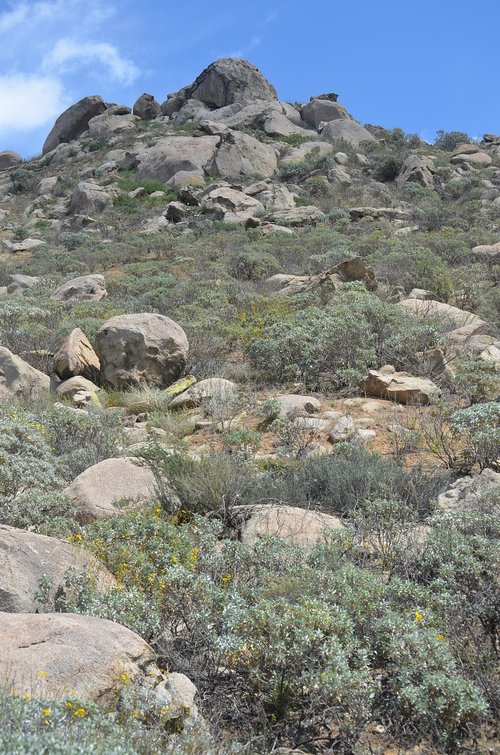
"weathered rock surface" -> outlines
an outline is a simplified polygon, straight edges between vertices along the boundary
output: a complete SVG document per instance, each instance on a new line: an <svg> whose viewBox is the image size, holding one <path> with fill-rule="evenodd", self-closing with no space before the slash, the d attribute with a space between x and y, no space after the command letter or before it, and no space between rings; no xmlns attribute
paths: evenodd
<svg viewBox="0 0 500 755"><path fill-rule="evenodd" d="M245 133L231 131L221 137L221 142L207 170L210 175L229 177L236 177L241 175L250 176L257 174L268 178L276 173L278 166L277 152L272 145L265 144Z"/></svg>
<svg viewBox="0 0 500 755"><path fill-rule="evenodd" d="M169 405L169 408L193 408L210 401L225 403L234 400L237 394L237 385L231 381L221 378L208 378L197 383L191 386L185 391L173 399Z"/></svg>
<svg viewBox="0 0 500 755"><path fill-rule="evenodd" d="M209 215L215 219L233 223L245 224L248 219L264 213L264 207L260 201L240 191L233 189L228 186L222 186L214 189L205 194L201 201L203 212Z"/></svg>
<svg viewBox="0 0 500 755"><path fill-rule="evenodd" d="M100 96L88 96L73 105L65 111L59 116L44 143L42 153L45 154L55 149L59 144L71 141L78 138L87 129L89 122L93 117L104 113L107 108L107 106Z"/></svg>
<svg viewBox="0 0 500 755"><path fill-rule="evenodd" d="M50 378L42 372L38 371L18 356L15 355L6 348L0 346L0 400L8 401L14 398L29 400L36 400L48 396L50 389Z"/></svg>
<svg viewBox="0 0 500 755"><path fill-rule="evenodd" d="M32 276L20 274L11 274L9 277L10 282L7 287L7 292L11 294L18 291L32 288L39 282L39 278L35 276Z"/></svg>
<svg viewBox="0 0 500 755"><path fill-rule="evenodd" d="M500 242L490 245L480 245L473 248L471 253L475 260L489 264L500 264Z"/></svg>
<svg viewBox="0 0 500 755"><path fill-rule="evenodd" d="M305 396L293 394L284 394L271 397L279 406L280 416L284 418L293 418L302 415L312 414L321 411L321 404L319 400L311 396Z"/></svg>
<svg viewBox="0 0 500 755"><path fill-rule="evenodd" d="M487 497L494 496L500 501L500 473L488 468L483 470L480 474L474 477L459 478L448 490L438 496L438 505L441 510L448 511L476 511L481 508L481 505Z"/></svg>
<svg viewBox="0 0 500 755"><path fill-rule="evenodd" d="M136 101L133 107L133 114L142 120L147 121L152 120L161 115L161 105L155 100L154 96L148 93L143 93Z"/></svg>
<svg viewBox="0 0 500 755"><path fill-rule="evenodd" d="M336 120L346 120L355 121L343 106L334 99L319 96L311 98L309 103L303 106L300 111L301 118L310 126L315 129L319 128L321 123L326 123Z"/></svg>
<svg viewBox="0 0 500 755"><path fill-rule="evenodd" d="M357 148L365 142L377 143L377 141L373 135L359 123L354 120L340 119L336 119L328 122L321 130L321 137L326 140L332 143L342 140Z"/></svg>
<svg viewBox="0 0 500 755"><path fill-rule="evenodd" d="M406 312L421 319L436 320L446 330L452 330L466 326L470 329L470 335L489 332L490 326L483 320L477 316L465 310L434 300L424 300L413 298L400 301L398 305Z"/></svg>
<svg viewBox="0 0 500 755"><path fill-rule="evenodd" d="M283 505L257 505L246 508L241 507L242 518L249 517L241 524L240 535L242 542L252 543L263 537L277 537L309 550L319 542L327 540L332 531L345 529L343 523L336 517L309 510Z"/></svg>
<svg viewBox="0 0 500 755"><path fill-rule="evenodd" d="M354 207L349 209L351 220L356 221L364 219L377 220L383 219L390 221L404 221L408 219L411 213L406 209L399 207L368 207Z"/></svg>
<svg viewBox="0 0 500 755"><path fill-rule="evenodd" d="M159 139L155 145L139 152L137 156L139 179L152 179L167 182L178 172L198 172L203 171L213 158L220 138L216 136L204 136L196 137L175 135Z"/></svg>
<svg viewBox="0 0 500 755"><path fill-rule="evenodd" d="M326 220L326 215L318 208L312 205L307 206L298 206L291 209L284 209L273 212L268 215L267 219L272 222L282 223L293 227L297 227L305 225L314 225Z"/></svg>
<svg viewBox="0 0 500 755"><path fill-rule="evenodd" d="M237 58L228 58L218 60L209 65L197 78L191 86L186 87L173 95L169 95L169 99L162 106L162 112L166 115L171 115L182 107L187 100L191 99L198 100L207 105L211 110L240 102L246 103L253 100L261 100L272 101L277 99L276 91L255 66L248 62Z"/></svg>
<svg viewBox="0 0 500 755"><path fill-rule="evenodd" d="M64 380L57 386L55 391L57 395L63 397L74 398L76 394L82 392L93 394L99 393L101 389L90 380L80 375L78 375Z"/></svg>
<svg viewBox="0 0 500 755"><path fill-rule="evenodd" d="M92 520L111 517L120 514L125 508L129 508L145 502L154 497L155 491L155 479L151 470L137 459L130 457L105 459L82 472L64 491L74 505L77 519L84 523Z"/></svg>
<svg viewBox="0 0 500 755"><path fill-rule="evenodd" d="M89 553L67 542L0 524L0 611L16 613L21 612L34 612L40 610L41 605L35 598L41 577L47 577L52 585L47 596L47 604L62 608L65 597L71 597L71 591L63 585L69 570L75 575L85 574L94 579L96 589L100 591L110 589L114 583L113 577L98 560Z"/></svg>
<svg viewBox="0 0 500 755"><path fill-rule="evenodd" d="M100 213L112 206L112 197L106 192L104 188L97 184L81 181L75 188L72 195L69 212L75 214L92 216L93 214Z"/></svg>
<svg viewBox="0 0 500 755"><path fill-rule="evenodd" d="M22 158L17 152L10 150L6 150L1 152L0 153L0 172L7 170L18 165L22 162Z"/></svg>
<svg viewBox="0 0 500 755"><path fill-rule="evenodd" d="M51 296L52 299L65 302L67 307L71 307L80 302L90 300L95 301L99 301L107 295L104 276L97 274L89 274L68 281L60 286Z"/></svg>
<svg viewBox="0 0 500 755"><path fill-rule="evenodd" d="M96 351L101 363L101 373L104 380L115 387L123 387L127 385L147 384L166 387L179 378L187 363L189 345L185 332L179 325L169 318L158 314L144 313L117 316L106 321L97 334Z"/></svg>
<svg viewBox="0 0 500 755"><path fill-rule="evenodd" d="M396 372L392 366L385 366L378 371L370 370L367 377L361 384L361 388L369 395L391 400L405 404L428 404L432 399L440 396L441 392L438 386L429 379L413 376L405 372Z"/></svg>
<svg viewBox="0 0 500 755"><path fill-rule="evenodd" d="M54 371L62 380L66 380L77 375L80 375L94 382L98 378L100 370L100 362L95 352L87 338L81 329L75 328L66 339L54 357Z"/></svg>
<svg viewBox="0 0 500 755"><path fill-rule="evenodd" d="M361 257L356 257L338 264L326 271L312 276L298 276L278 274L269 278L265 281L267 289L271 291L279 291L285 294L290 295L320 289L325 293L340 289L343 282L362 281L369 290L375 290L377 286L377 280L373 269L367 266Z"/></svg>
<svg viewBox="0 0 500 755"><path fill-rule="evenodd" d="M396 183L399 189L407 183L415 182L423 187L432 189L436 188L437 184L436 172L434 164L431 158L425 156L411 155L406 158L403 164L400 172L396 180Z"/></svg>
<svg viewBox="0 0 500 755"><path fill-rule="evenodd" d="M118 135L122 135L136 130L138 120L137 116L129 114L116 114L110 109L100 115L96 116L89 121L88 128L88 132L90 137L96 140L109 140Z"/></svg>
<svg viewBox="0 0 500 755"><path fill-rule="evenodd" d="M487 167L492 164L492 159L490 155L482 151L476 144L461 144L453 151L450 157L450 163L465 166L481 168Z"/></svg>
<svg viewBox="0 0 500 755"><path fill-rule="evenodd" d="M153 650L141 637L130 630L114 622L88 616L63 613L45 614L13 613L0 613L0 642L2 649L0 656L0 680L22 694L27 693L34 698L64 700L74 690L76 698L94 701L104 708L112 705L124 685L122 674L127 680L141 677L149 664L156 659Z"/></svg>

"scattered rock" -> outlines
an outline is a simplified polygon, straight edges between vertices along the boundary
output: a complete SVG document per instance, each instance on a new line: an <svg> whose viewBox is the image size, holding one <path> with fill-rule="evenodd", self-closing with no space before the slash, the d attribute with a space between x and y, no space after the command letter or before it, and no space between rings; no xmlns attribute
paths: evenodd
<svg viewBox="0 0 500 755"><path fill-rule="evenodd" d="M69 497L75 508L75 514L78 520L83 523L97 519L106 518L118 515L125 509L133 507L152 499L155 494L155 479L151 470L137 459L129 457L107 459L92 466L77 476L73 482L63 492Z"/></svg>
<svg viewBox="0 0 500 755"><path fill-rule="evenodd" d="M113 577L96 558L84 550L52 537L48 537L21 529L0 525L0 611L16 613L40 611L42 606L35 598L41 577L49 579L51 585L45 604L60 610L64 609L64 600L71 597L71 590L64 586L64 579L70 571L75 575L85 574L94 580L95 588L99 591L110 589L114 583Z"/></svg>
<svg viewBox="0 0 500 755"><path fill-rule="evenodd" d="M231 381L221 378L209 378L196 383L174 398L169 405L169 408L193 408L209 401L225 403L234 400L237 394L237 385Z"/></svg>
<svg viewBox="0 0 500 755"><path fill-rule="evenodd" d="M403 164L396 181L398 188L402 188L407 183L415 182L425 188L434 189L437 187L437 176L433 161L430 157L414 155L410 155L406 159Z"/></svg>
<svg viewBox="0 0 500 755"><path fill-rule="evenodd" d="M76 698L97 702L103 708L111 707L124 686L123 674L127 680L141 678L148 664L154 662L155 656L151 648L141 637L130 630L112 621L81 615L63 613L45 614L22 614L0 613L0 639L3 651L0 657L0 678L9 684L19 694L27 693L34 698L62 700L70 696L73 689Z"/></svg>
<svg viewBox="0 0 500 755"><path fill-rule="evenodd" d="M275 223L282 223L294 227L309 225L313 225L326 221L326 216L323 212L313 205L307 206L298 206L292 209L279 210L268 215L267 219Z"/></svg>
<svg viewBox="0 0 500 755"><path fill-rule="evenodd" d="M410 216L410 211L402 208L372 207L356 207L348 209L352 221L356 221L364 219L377 220L384 219L390 221L406 221Z"/></svg>
<svg viewBox="0 0 500 755"><path fill-rule="evenodd" d="M391 400L405 404L428 404L432 399L440 396L441 392L436 384L425 378L415 377L405 372L396 372L393 366L384 366L379 371L370 370L366 379L362 381L361 388L369 395Z"/></svg>
<svg viewBox="0 0 500 755"><path fill-rule="evenodd" d="M278 164L277 153L274 146L266 144L245 133L231 131L221 137L221 142L210 164L206 169L209 175L226 177L251 176L258 174L264 177L272 176L277 172Z"/></svg>
<svg viewBox="0 0 500 755"><path fill-rule="evenodd" d="M81 392L89 393L95 395L99 393L101 389L91 381L80 375L72 377L65 380L58 385L55 391L58 396L65 397L74 398L75 395Z"/></svg>
<svg viewBox="0 0 500 755"><path fill-rule="evenodd" d="M362 281L368 290L375 290L378 284L373 269L367 266L361 257L356 257L338 264L326 271L312 276L297 276L282 274L274 275L265 281L267 289L271 291L279 291L285 294L290 295L321 289L323 294L328 294L341 288L343 282Z"/></svg>
<svg viewBox="0 0 500 755"><path fill-rule="evenodd" d="M13 242L7 239L3 241L3 245L6 250L7 251L12 253L29 252L40 247L47 245L45 241L38 239L27 238L23 240L18 242Z"/></svg>
<svg viewBox="0 0 500 755"><path fill-rule="evenodd" d="M116 114L110 109L104 113L93 118L89 121L88 128L89 137L95 140L111 140L113 137L135 131L137 127L138 118L134 115L126 114Z"/></svg>
<svg viewBox="0 0 500 755"><path fill-rule="evenodd" d="M10 282L7 287L7 293L11 294L15 292L24 290L32 288L40 282L38 277L20 274L12 274L9 276Z"/></svg>
<svg viewBox="0 0 500 755"><path fill-rule="evenodd" d="M89 122L92 118L105 112L107 108L107 106L100 96L88 96L73 105L65 111L59 116L44 143L42 153L43 155L55 149L59 144L71 141L78 138L87 129Z"/></svg>
<svg viewBox="0 0 500 755"><path fill-rule="evenodd" d="M321 137L326 140L332 143L342 140L350 144L358 150L364 142L376 143L377 141L370 132L354 120L340 119L329 121L321 130Z"/></svg>
<svg viewBox="0 0 500 755"><path fill-rule="evenodd" d="M490 326L483 320L476 315L453 306L433 300L422 300L414 298L410 298L399 302L397 305L410 314L421 319L436 320L446 330L451 330L467 326L472 329L470 334L488 333Z"/></svg>
<svg viewBox="0 0 500 755"><path fill-rule="evenodd" d="M438 496L438 506L441 510L448 511L476 511L481 508L481 504L487 496L493 495L500 499L500 473L487 468L483 470L480 474L474 477L466 477L458 480L446 491Z"/></svg>
<svg viewBox="0 0 500 755"><path fill-rule="evenodd" d="M450 163L454 164L463 165L465 164L472 167L476 167L480 168L487 167L492 164L492 159L490 155L480 150L479 146L472 144L461 144L453 151L450 157Z"/></svg>
<svg viewBox="0 0 500 755"><path fill-rule="evenodd" d="M69 308L82 301L99 301L107 296L104 276L97 274L91 274L76 278L66 282L55 291L51 296L52 299L65 302L66 306Z"/></svg>
<svg viewBox="0 0 500 755"><path fill-rule="evenodd" d="M85 182L79 182L73 192L69 210L70 214L91 215L102 212L112 206L113 201L111 196L106 192L104 188L97 184Z"/></svg>
<svg viewBox="0 0 500 755"><path fill-rule="evenodd" d="M79 375L93 381L98 378L100 370L100 362L96 354L86 336L79 328L75 328L66 339L54 357L54 371L62 380L66 380L72 377Z"/></svg>
<svg viewBox="0 0 500 755"><path fill-rule="evenodd" d="M203 173L203 169L212 161L220 138L216 136L178 136L174 135L159 139L154 146L144 149L137 154L138 166L138 174L140 179L152 179L166 182L173 178L178 172L190 172Z"/></svg>
<svg viewBox="0 0 500 755"><path fill-rule="evenodd" d="M221 186L210 191L202 196L201 201L203 212L209 215L215 219L233 223L245 224L248 219L264 213L264 207L260 201L240 191L238 191L227 186Z"/></svg>
<svg viewBox="0 0 500 755"><path fill-rule="evenodd" d="M298 416L316 413L321 411L321 404L319 400L311 396L304 396L293 394L284 394L271 397L279 404L280 412L280 417L285 418L294 418Z"/></svg>
<svg viewBox="0 0 500 755"><path fill-rule="evenodd" d="M166 387L178 379L186 365L189 347L185 331L170 318L157 314L142 313L116 316L106 321L97 334L96 351L101 363L101 373L104 380L115 387L146 384Z"/></svg>
<svg viewBox="0 0 500 755"><path fill-rule="evenodd" d="M473 248L471 253L475 260L489 264L500 264L500 242L490 245L480 245Z"/></svg>
<svg viewBox="0 0 500 755"><path fill-rule="evenodd" d="M266 504L240 508L240 513L243 521L240 527L240 538L245 543L253 543L263 537L275 537L280 538L308 550L312 549L318 542L325 541L333 531L343 530L344 526L339 518L314 511L283 505L264 505Z"/></svg>
<svg viewBox="0 0 500 755"><path fill-rule="evenodd" d="M34 401L48 396L50 389L50 378L43 373L37 370L4 347L0 347L0 400L8 401L14 398Z"/></svg>

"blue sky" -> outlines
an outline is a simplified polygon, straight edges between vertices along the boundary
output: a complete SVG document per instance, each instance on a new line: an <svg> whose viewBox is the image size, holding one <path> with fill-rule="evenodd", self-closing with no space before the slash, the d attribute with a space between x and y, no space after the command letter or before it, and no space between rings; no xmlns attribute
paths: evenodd
<svg viewBox="0 0 500 755"><path fill-rule="evenodd" d="M244 57L256 64L273 84L282 100L307 101L311 95L333 90L340 93L340 100L360 122L400 128L432 140L437 130L463 130L476 137L486 132L500 133L498 34L500 27L500 0L483 0L479 11L461 0L359 0L355 3L335 0L269 0L220 0L211 3L206 0L29 0L0 0L0 149L17 149L25 158L39 153L44 139L57 115L69 105L87 94L99 94L108 101L131 105L144 90L153 93L161 103L167 94L189 83L215 58L233 56Z"/></svg>

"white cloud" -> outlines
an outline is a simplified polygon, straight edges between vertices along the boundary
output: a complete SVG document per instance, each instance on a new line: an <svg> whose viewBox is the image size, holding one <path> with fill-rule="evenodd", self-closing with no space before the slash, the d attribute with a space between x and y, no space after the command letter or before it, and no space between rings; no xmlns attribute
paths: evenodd
<svg viewBox="0 0 500 755"><path fill-rule="evenodd" d="M14 30L25 31L29 27L35 27L44 22L56 20L60 22L66 19L72 19L79 18L79 27L102 23L116 13L115 8L102 0L39 0L35 2L11 2L10 9L0 13L0 33Z"/></svg>
<svg viewBox="0 0 500 755"><path fill-rule="evenodd" d="M263 39L259 36L254 36L246 46L239 49L235 50L222 56L223 57L229 57L240 58L242 57L260 44Z"/></svg>
<svg viewBox="0 0 500 755"><path fill-rule="evenodd" d="M4 133L16 131L28 131L44 125L54 119L67 105L63 98L61 81L47 76L13 74L0 77L0 133Z"/></svg>
<svg viewBox="0 0 500 755"><path fill-rule="evenodd" d="M131 84L136 80L139 74L139 70L133 62L121 55L115 46L105 42L83 41L73 38L63 38L58 40L51 51L44 59L43 64L46 69L60 72L73 70L83 67L95 67L97 60L107 69L107 74L117 81L123 84Z"/></svg>

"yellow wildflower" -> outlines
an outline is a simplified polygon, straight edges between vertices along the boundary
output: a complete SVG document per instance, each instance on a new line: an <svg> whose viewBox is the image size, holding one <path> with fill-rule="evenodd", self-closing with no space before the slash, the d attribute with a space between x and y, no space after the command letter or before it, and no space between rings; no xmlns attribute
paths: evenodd
<svg viewBox="0 0 500 755"><path fill-rule="evenodd" d="M52 711L51 710L46 708L41 710L41 715L47 718L51 716L52 715Z"/></svg>
<svg viewBox="0 0 500 755"><path fill-rule="evenodd" d="M221 580L222 584L225 585L232 581L233 577L232 573L229 572L224 575L223 576Z"/></svg>
<svg viewBox="0 0 500 755"><path fill-rule="evenodd" d="M44 670L39 670L38 672L38 676L41 678L45 678L47 676L47 672Z"/></svg>
<svg viewBox="0 0 500 755"><path fill-rule="evenodd" d="M415 619L418 621L422 621L424 617L423 618L423 614L421 614L418 610L416 611L415 612Z"/></svg>
<svg viewBox="0 0 500 755"><path fill-rule="evenodd" d="M77 709L73 712L73 714L76 718L77 717L83 718L86 714L86 710L82 707L81 707Z"/></svg>
<svg viewBox="0 0 500 755"><path fill-rule="evenodd" d="M439 635L436 635L436 640L439 641L443 641L445 640L445 636L441 634L437 634Z"/></svg>

